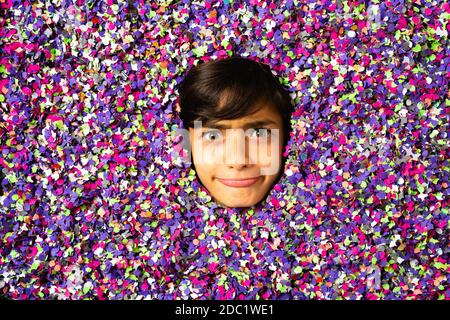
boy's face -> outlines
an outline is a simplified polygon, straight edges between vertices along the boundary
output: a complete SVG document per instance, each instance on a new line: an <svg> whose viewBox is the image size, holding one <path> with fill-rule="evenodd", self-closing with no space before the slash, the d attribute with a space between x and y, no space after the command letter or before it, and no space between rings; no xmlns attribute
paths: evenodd
<svg viewBox="0 0 450 320"><path fill-rule="evenodd" d="M222 120L212 123L205 123L197 122L194 128L189 128L189 132L193 161L198 176L203 185L209 190L213 200L227 207L250 207L261 201L275 183L279 173L282 161L283 145L283 124L282 117L276 109L269 105L265 105L256 112L248 116L232 120Z"/></svg>

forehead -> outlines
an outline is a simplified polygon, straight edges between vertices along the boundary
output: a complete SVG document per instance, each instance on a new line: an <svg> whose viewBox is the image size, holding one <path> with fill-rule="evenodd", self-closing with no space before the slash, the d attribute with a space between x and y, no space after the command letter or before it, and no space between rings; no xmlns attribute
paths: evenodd
<svg viewBox="0 0 450 320"><path fill-rule="evenodd" d="M207 121L202 124L206 127L209 126L213 127L217 126L233 128L242 127L246 127L251 124L256 125L263 125L273 127L281 127L283 123L281 115L278 110L274 107L270 105L265 104L258 109L253 113L249 115L240 118L234 119L228 119L213 121Z"/></svg>

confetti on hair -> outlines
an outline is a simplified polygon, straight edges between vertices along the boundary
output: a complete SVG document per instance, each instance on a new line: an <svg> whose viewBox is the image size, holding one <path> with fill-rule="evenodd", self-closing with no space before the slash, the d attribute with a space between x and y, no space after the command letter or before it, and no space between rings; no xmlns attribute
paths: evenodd
<svg viewBox="0 0 450 320"><path fill-rule="evenodd" d="M449 210L449 47L448 42L450 7L446 1L361 1L201 1L17 1L0 1L0 181L0 296L15 299L439 299L450 299L448 246ZM181 125L175 110L177 87L187 69L203 61L225 58L236 54L268 64L290 92L296 108L292 121L294 130L288 145L285 174L263 203L248 209L224 209L213 202L191 168L173 157L174 143L172 135Z"/></svg>

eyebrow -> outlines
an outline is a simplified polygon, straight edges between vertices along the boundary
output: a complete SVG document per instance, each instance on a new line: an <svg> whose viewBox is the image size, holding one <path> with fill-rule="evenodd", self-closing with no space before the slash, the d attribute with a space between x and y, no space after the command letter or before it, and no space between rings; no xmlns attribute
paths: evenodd
<svg viewBox="0 0 450 320"><path fill-rule="evenodd" d="M257 120L246 123L243 127L244 129L261 127L269 125L279 125L275 121L267 119L262 119L264 120ZM217 123L217 121L207 121L204 125L204 127L215 129L230 129L231 127L232 126Z"/></svg>

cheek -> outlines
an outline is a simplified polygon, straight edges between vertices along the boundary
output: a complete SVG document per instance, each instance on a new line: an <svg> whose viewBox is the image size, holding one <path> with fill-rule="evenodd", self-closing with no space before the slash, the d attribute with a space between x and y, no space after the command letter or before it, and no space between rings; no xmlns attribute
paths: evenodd
<svg viewBox="0 0 450 320"><path fill-rule="evenodd" d="M197 144L192 144L192 160L195 167L195 170L202 183L206 183L213 177L216 167L214 159L208 151L208 148L204 148L204 147Z"/></svg>
<svg viewBox="0 0 450 320"><path fill-rule="evenodd" d="M196 172L202 183L206 184L211 180L214 175L214 167L203 164L195 164Z"/></svg>
<svg viewBox="0 0 450 320"><path fill-rule="evenodd" d="M274 141L268 140L267 142L263 141L257 142L250 142L250 146L249 153L254 163L258 164L261 167L273 167L277 168L282 159L283 147L278 138ZM269 175L270 173L265 174Z"/></svg>
<svg viewBox="0 0 450 320"><path fill-rule="evenodd" d="M197 142L192 149L193 160L196 165L201 165L212 166L216 165L220 163L223 157L223 149L221 144L215 144L209 143L211 144Z"/></svg>
<svg viewBox="0 0 450 320"><path fill-rule="evenodd" d="M264 188L261 188L264 193L268 192L269 190L273 190L275 184L278 180L278 178L279 174L277 173L275 174L274 174L266 176L264 186Z"/></svg>

